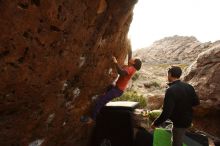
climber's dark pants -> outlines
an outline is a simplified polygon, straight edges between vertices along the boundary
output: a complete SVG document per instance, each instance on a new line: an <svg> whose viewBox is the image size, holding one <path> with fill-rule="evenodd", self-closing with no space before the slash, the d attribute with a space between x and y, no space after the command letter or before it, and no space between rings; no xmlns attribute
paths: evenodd
<svg viewBox="0 0 220 146"><path fill-rule="evenodd" d="M100 111L103 106L107 103L113 99L122 95L123 93L123 91L114 86L111 86L106 92L104 95L99 96L98 100L97 100L95 108L93 112L92 118L94 119L92 120L96 120L96 117L97 115Z"/></svg>

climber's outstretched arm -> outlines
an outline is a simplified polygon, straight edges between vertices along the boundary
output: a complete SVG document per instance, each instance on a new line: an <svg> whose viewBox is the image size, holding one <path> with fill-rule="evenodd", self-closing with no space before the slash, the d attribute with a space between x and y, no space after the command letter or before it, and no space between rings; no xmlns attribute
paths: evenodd
<svg viewBox="0 0 220 146"><path fill-rule="evenodd" d="M113 56L112 58L117 70L118 74L122 76L124 76L128 74L127 71L123 70L119 65L116 58Z"/></svg>
<svg viewBox="0 0 220 146"><path fill-rule="evenodd" d="M132 51L130 46L128 49L128 64L129 62L129 61L132 57Z"/></svg>

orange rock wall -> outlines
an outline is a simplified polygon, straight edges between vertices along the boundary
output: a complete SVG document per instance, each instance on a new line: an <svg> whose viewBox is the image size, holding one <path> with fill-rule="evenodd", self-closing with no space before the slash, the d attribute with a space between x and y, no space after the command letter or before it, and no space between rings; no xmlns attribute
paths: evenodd
<svg viewBox="0 0 220 146"><path fill-rule="evenodd" d="M41 143L47 146L82 146L87 145L87 141L90 134L91 128L80 123L79 119L82 114L89 113L91 108L92 98L101 93L113 79L109 74L115 70L111 61L111 56L114 55L118 58L120 62L123 62L126 56L128 46L127 41L127 34L132 17L132 11L136 0L92 0L12 0L14 1L5 0L0 2L0 109L0 144L5 146L9 145L24 146L31 144Z"/></svg>

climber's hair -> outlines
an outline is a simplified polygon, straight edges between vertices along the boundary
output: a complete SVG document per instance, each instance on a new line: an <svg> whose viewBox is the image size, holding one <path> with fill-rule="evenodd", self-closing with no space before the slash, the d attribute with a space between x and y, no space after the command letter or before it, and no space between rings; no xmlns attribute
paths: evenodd
<svg viewBox="0 0 220 146"><path fill-rule="evenodd" d="M140 70L142 65L142 63L140 59L137 58L133 61L135 62L134 66L136 70Z"/></svg>
<svg viewBox="0 0 220 146"><path fill-rule="evenodd" d="M168 73L172 76L170 77L180 78L181 74L182 76L182 71L180 67L176 66L172 66L168 69Z"/></svg>

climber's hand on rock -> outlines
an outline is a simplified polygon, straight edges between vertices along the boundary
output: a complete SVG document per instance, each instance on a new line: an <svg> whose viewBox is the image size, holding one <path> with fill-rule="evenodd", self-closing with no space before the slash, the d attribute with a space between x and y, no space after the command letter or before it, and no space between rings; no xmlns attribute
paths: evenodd
<svg viewBox="0 0 220 146"><path fill-rule="evenodd" d="M116 56L112 56L113 61L116 65L118 63L116 58L114 57Z"/></svg>
<svg viewBox="0 0 220 146"><path fill-rule="evenodd" d="M117 79L118 74L116 72L112 72L111 71L110 76L112 79L113 81L116 77Z"/></svg>

